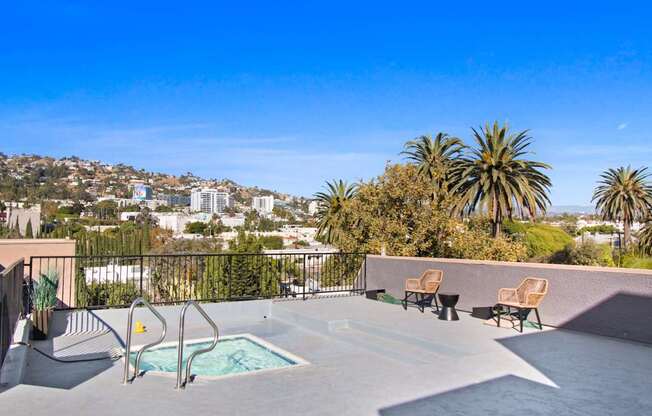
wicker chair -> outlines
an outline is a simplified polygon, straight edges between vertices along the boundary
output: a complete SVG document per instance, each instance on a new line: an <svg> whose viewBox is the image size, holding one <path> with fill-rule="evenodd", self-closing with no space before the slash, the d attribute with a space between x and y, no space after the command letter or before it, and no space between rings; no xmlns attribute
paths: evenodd
<svg viewBox="0 0 652 416"><path fill-rule="evenodd" d="M426 296L433 298L436 306L437 311L439 311L439 307L436 296L443 278L443 271L431 269L424 271L420 278L410 278L405 281L405 296L403 300L403 306L406 311L409 295L415 295L415 303L418 306L422 313L424 312L424 305ZM419 295L421 298L419 301Z"/></svg>
<svg viewBox="0 0 652 416"><path fill-rule="evenodd" d="M501 288L498 293L498 305L507 307L508 314L511 315L511 308L517 309L520 326L520 332L523 332L523 322L526 317L528 312L533 309L535 312L539 328L542 329L538 308L548 291L548 280L540 278L526 277L517 288ZM501 312L497 312L498 327L500 323Z"/></svg>

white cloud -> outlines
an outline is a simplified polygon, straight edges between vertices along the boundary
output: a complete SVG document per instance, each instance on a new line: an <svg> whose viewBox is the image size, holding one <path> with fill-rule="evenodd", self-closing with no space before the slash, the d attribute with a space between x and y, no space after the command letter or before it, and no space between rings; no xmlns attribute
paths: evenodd
<svg viewBox="0 0 652 416"><path fill-rule="evenodd" d="M622 123L617 126L618 131L619 130L623 130L628 127L628 123Z"/></svg>

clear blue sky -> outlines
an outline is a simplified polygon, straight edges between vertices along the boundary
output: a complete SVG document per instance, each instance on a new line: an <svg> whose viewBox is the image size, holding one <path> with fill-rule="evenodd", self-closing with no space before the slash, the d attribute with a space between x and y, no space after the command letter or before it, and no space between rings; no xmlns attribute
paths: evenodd
<svg viewBox="0 0 652 416"><path fill-rule="evenodd" d="M227 177L247 185L256 185L309 196L330 178L360 179L380 174L387 160L398 161L403 142L421 134L445 131L470 141L469 128L491 120L509 121L515 129L531 129L537 159L553 164L553 204L588 204L598 173L607 167L652 165L652 137L649 132L652 110L652 9L643 2L541 2L535 5L522 2L396 2L392 4L352 2L165 2L73 2L24 1L4 5L0 14L0 152L69 155L126 163L152 170L173 173L191 172L207 177Z"/></svg>

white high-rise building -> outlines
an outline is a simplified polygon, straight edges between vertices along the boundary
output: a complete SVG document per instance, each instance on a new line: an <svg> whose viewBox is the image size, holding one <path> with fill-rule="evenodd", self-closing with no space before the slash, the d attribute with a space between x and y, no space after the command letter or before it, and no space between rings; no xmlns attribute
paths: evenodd
<svg viewBox="0 0 652 416"><path fill-rule="evenodd" d="M202 212L211 214L224 212L226 208L231 207L232 202L229 193L207 188L203 189L193 189L191 195L191 211Z"/></svg>
<svg viewBox="0 0 652 416"><path fill-rule="evenodd" d="M319 204L318 201L314 200L310 202L308 206L308 213L311 215L315 215L317 212L319 208Z"/></svg>
<svg viewBox="0 0 652 416"><path fill-rule="evenodd" d="M253 209L262 214L267 214L272 213L274 206L274 196L263 196L261 197L253 197L252 206Z"/></svg>

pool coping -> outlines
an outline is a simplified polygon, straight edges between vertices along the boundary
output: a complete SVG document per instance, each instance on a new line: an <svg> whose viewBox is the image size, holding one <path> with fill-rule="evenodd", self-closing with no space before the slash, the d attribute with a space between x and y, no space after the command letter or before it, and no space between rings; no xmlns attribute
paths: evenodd
<svg viewBox="0 0 652 416"><path fill-rule="evenodd" d="M244 333L240 334L235 334L220 336L218 340L238 338L246 338L250 341L285 359L292 361L296 363L285 367L269 368L248 371L244 372L221 375L207 375L195 376L201 380L219 380L232 377L245 376L271 372L278 371L286 371L294 368L307 366L312 364L310 362L299 356L275 345L261 338L250 333ZM176 378L177 372L151 370L146 372L142 375L149 374L157 376L172 377ZM213 337L206 337L204 338L196 338L184 340L184 345L213 341ZM157 345L149 349L150 351L172 346L177 347L179 342L169 341ZM132 346L132 353L139 350L147 344ZM123 349L122 363L124 367L124 362L127 358ZM130 374L134 370L134 366L129 361Z"/></svg>

